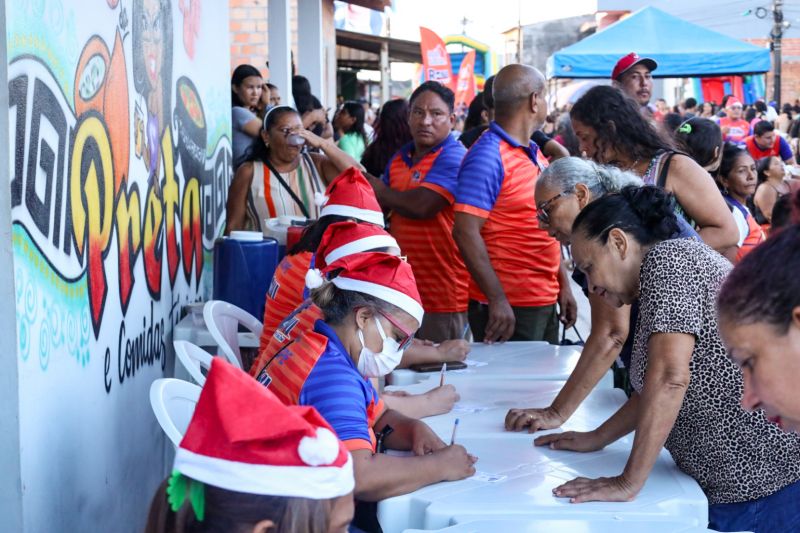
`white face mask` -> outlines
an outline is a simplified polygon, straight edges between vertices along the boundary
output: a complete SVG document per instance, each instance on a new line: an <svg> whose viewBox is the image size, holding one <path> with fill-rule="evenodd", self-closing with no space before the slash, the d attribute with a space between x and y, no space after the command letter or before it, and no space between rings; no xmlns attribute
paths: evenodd
<svg viewBox="0 0 800 533"><path fill-rule="evenodd" d="M357 367L360 373L364 376L370 378L383 376L393 371L399 364L402 358L403 351L399 349L399 344L395 339L387 337L381 324L376 316L374 320L383 343L381 352L376 353L367 348L361 328L358 329L358 336L362 346Z"/></svg>

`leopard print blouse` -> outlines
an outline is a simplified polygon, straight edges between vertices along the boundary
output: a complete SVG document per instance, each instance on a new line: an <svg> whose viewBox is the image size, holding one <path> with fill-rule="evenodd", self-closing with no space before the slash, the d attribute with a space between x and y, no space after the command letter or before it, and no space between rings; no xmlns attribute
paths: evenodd
<svg viewBox="0 0 800 533"><path fill-rule="evenodd" d="M646 254L640 270L640 308L635 335L630 374L632 387L641 394L648 360L647 347L649 337L655 333L685 333L695 336L695 345L690 364L690 383L676 421L665 444L679 468L696 480L706 494L710 504L743 502L765 497L800 479L800 436L784 433L767 419L762 411L748 412L741 407L743 376L738 367L728 358L719 334L714 301L722 282L731 269L730 263L703 243L686 239L675 239L656 244Z"/></svg>

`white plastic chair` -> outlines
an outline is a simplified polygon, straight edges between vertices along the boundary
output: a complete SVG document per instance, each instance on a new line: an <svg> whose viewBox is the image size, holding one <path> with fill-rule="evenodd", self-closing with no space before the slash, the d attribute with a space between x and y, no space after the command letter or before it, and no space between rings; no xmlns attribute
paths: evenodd
<svg viewBox="0 0 800 533"><path fill-rule="evenodd" d="M210 369L213 356L201 348L187 341L177 340L173 342L175 350L176 357L187 371L195 382L202 387L206 381L206 377L203 373L203 368L207 371Z"/></svg>
<svg viewBox="0 0 800 533"><path fill-rule="evenodd" d="M150 400L153 411L162 429L173 444L177 447L180 443L192 417L201 391L201 387L183 380L171 378L162 378L154 381L150 388Z"/></svg>
<svg viewBox="0 0 800 533"><path fill-rule="evenodd" d="M222 353L229 362L243 370L242 358L239 345L238 330L240 323L258 339L262 333L263 323L247 312L227 302L212 300L205 303L203 310L203 315L208 330Z"/></svg>

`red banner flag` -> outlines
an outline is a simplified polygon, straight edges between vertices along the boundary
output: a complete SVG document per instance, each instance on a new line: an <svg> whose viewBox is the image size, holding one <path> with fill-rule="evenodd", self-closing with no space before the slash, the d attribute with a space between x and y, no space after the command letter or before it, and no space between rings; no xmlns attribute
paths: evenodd
<svg viewBox="0 0 800 533"><path fill-rule="evenodd" d="M462 61L459 70L455 94L455 109L457 113L466 115L467 109L475 96L475 85L474 66L476 53L474 49L468 52Z"/></svg>
<svg viewBox="0 0 800 533"><path fill-rule="evenodd" d="M450 57L446 50L445 45L441 38L435 33L428 28L420 27L421 43L421 53L423 61L424 77L424 81L437 81L448 87L453 88L453 78Z"/></svg>

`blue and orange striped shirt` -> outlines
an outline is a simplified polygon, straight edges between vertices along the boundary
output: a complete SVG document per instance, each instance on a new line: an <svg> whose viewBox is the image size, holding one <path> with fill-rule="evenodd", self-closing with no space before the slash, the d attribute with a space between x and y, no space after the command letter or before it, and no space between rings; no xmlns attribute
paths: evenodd
<svg viewBox="0 0 800 533"><path fill-rule="evenodd" d="M375 451L376 439L373 426L385 411L385 405L368 379L361 375L333 329L322 320L318 320L311 331L306 332L280 351L264 370L269 377L269 389L286 404L313 406L333 428L340 439L350 451L365 449Z"/></svg>
<svg viewBox="0 0 800 533"><path fill-rule="evenodd" d="M493 268L511 305L517 307L535 307L556 304L559 290L558 273L560 262L560 245L538 226L534 189L544 160L535 142L524 146L511 137L497 123L492 122L487 130L472 146L465 157L459 173L454 210L486 219L481 232ZM469 298L483 303L488 300L474 281L470 280Z"/></svg>
<svg viewBox="0 0 800 533"><path fill-rule="evenodd" d="M414 164L412 157L413 141L402 147L389 162L382 178L393 190L406 191L422 187L433 191L446 199L449 204L431 219L412 219L393 213L390 220L390 233L394 236L412 267L425 312L439 313L466 312L468 296L468 273L452 236L454 219L453 204L458 182L458 171L467 150L449 134L445 140Z"/></svg>

